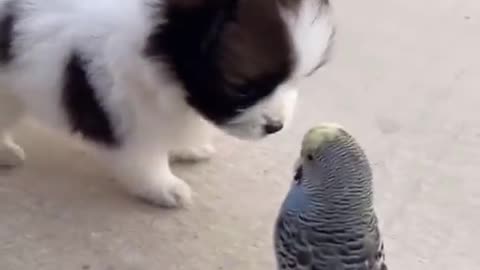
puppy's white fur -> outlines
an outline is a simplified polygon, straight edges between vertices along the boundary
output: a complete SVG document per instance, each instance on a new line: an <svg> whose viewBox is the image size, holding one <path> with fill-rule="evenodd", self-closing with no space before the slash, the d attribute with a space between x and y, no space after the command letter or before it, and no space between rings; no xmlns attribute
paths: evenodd
<svg viewBox="0 0 480 270"><path fill-rule="evenodd" d="M24 158L23 151L9 138L8 131L25 111L50 127L68 132L68 121L60 105L63 66L73 47L80 48L95 59L90 65L90 77L112 118L116 133L124 141L121 147L110 149L98 145L99 155L111 166L118 179L132 194L164 206L176 206L188 204L191 200L191 191L188 185L171 172L168 162L170 153L176 153L181 159L204 158L214 150L209 145L208 137L211 127L185 102L184 93L177 82L157 65L142 56L146 38L153 26L148 0L22 0L17 3L22 13L22 19L15 27L16 38L13 47L16 61L0 70L0 165L17 166ZM292 114L298 91L288 82L276 90L273 95L245 111L224 128L229 133L241 138L254 139L263 137L263 126L267 118L287 123ZM293 78L292 83L315 65L308 60L324 52L318 48L325 45L333 28L325 18L314 22L314 15L307 7L312 0L307 0L296 19L285 12L285 16L301 61ZM8 1L0 0L0 12ZM196 149L190 153L184 149L191 146Z"/></svg>

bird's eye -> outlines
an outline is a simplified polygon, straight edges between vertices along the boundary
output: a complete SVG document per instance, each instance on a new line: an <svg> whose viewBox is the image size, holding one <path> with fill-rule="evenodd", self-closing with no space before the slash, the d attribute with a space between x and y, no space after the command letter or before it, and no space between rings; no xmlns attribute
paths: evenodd
<svg viewBox="0 0 480 270"><path fill-rule="evenodd" d="M298 167L296 171L294 176L294 180L296 184L300 184L302 182L303 178L303 169L301 165L300 167Z"/></svg>

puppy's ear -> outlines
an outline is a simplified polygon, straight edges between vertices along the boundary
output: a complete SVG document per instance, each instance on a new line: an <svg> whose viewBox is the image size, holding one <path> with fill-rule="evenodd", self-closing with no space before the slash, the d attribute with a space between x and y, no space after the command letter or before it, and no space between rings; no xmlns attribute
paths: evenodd
<svg viewBox="0 0 480 270"><path fill-rule="evenodd" d="M166 61L170 61L170 65L174 68L175 72L188 87L192 89L198 89L200 85L206 85L211 83L206 81L215 81L219 79L211 79L216 73L217 58L220 53L220 45L223 33L227 24L235 21L237 6L238 2L244 0L162 0L158 7L160 22L152 34L149 38L145 51L146 55L157 59L160 57Z"/></svg>
<svg viewBox="0 0 480 270"><path fill-rule="evenodd" d="M172 25L178 33L179 36L188 37L197 40L190 40L188 46L197 47L199 56L209 54L216 46L227 22L231 21L235 16L236 10L236 6L239 0L167 0L168 8L167 20L174 23Z"/></svg>
<svg viewBox="0 0 480 270"><path fill-rule="evenodd" d="M240 2L237 7L236 19L235 23L227 26L223 33L221 41L222 56L220 60L220 66L230 81L250 81L255 80L262 76L267 77L271 76L284 78L290 73L294 60L293 50L288 30L286 25L283 20L279 9L277 0L246 0Z"/></svg>

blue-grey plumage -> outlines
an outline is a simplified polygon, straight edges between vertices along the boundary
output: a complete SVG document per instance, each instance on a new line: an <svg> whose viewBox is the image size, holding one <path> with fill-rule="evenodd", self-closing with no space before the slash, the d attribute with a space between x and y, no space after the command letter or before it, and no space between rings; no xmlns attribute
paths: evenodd
<svg viewBox="0 0 480 270"><path fill-rule="evenodd" d="M308 131L303 140L300 157L296 165L294 179L277 218L274 236L274 243L278 268L280 270L388 270L385 262L384 249L373 204L372 172L367 158L363 150L351 135L343 128L335 124L324 124Z"/></svg>

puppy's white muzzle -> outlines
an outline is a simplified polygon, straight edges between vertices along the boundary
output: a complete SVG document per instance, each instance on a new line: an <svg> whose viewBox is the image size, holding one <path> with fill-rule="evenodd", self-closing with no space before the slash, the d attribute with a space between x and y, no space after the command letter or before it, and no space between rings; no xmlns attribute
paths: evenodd
<svg viewBox="0 0 480 270"><path fill-rule="evenodd" d="M258 103L242 112L241 114L232 120L221 126L222 130L231 135L240 139L251 140L260 139L264 137L278 132L288 126L294 113L294 111L298 95L298 90L292 87L280 86L274 93Z"/></svg>

